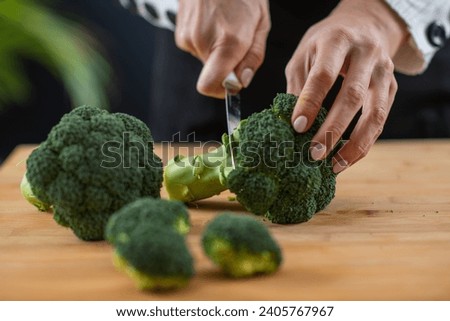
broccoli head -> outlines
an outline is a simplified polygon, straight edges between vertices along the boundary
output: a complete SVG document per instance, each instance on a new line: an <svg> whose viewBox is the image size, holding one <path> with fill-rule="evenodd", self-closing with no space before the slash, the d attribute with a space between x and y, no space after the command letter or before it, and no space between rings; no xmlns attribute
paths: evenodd
<svg viewBox="0 0 450 321"><path fill-rule="evenodd" d="M143 196L159 197L162 184L162 161L153 151L153 141L150 130L143 122L133 116L121 113L110 113L103 109L85 105L76 108L62 117L59 123L54 126L45 140L28 156L26 175L34 195L45 204L50 204L53 208L55 221L64 226L71 228L77 237L83 240L103 240L105 226L111 214L126 204Z"/></svg>
<svg viewBox="0 0 450 321"><path fill-rule="evenodd" d="M316 213L324 209L335 196L336 176L331 167L334 150L325 160L313 161L309 153L309 147L314 135L324 121L327 112L325 108L321 109L310 129L304 133L297 133L292 127L290 120L297 99L295 95L280 93L275 97L271 106L242 120L232 134L222 136L222 145L208 153L191 157L176 156L168 162L164 170L164 184L170 198L190 202L216 195L227 189L234 193L238 201L250 212L267 217L271 222L283 224L306 222ZM230 146L233 146L236 167L232 167ZM338 143L336 149L342 144Z"/></svg>
<svg viewBox="0 0 450 321"><path fill-rule="evenodd" d="M282 254L280 248L263 223L252 217L243 214L239 214L224 212L215 217L205 228L202 235L202 246L206 255L228 275L236 278L243 277L247 277L259 274L266 274L275 272L279 267L282 261Z"/></svg>
<svg viewBox="0 0 450 321"><path fill-rule="evenodd" d="M114 248L113 260L117 269L126 273L135 283L138 288L144 290L167 290L180 288L186 286L194 274L193 259L189 251L183 236L171 228L148 224L142 224L130 231L127 238L113 244Z"/></svg>
<svg viewBox="0 0 450 321"><path fill-rule="evenodd" d="M124 206L110 216L105 231L105 238L109 243L114 244L118 242L127 242L132 231L142 225L151 225L171 228L183 236L188 233L190 229L190 223L187 209L184 203L177 201L173 201L164 199L148 197L142 197Z"/></svg>

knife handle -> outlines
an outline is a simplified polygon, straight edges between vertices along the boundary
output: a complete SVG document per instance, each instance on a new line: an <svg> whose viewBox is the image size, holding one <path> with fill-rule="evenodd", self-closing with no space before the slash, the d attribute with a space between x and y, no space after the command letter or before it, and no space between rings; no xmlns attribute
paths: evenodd
<svg viewBox="0 0 450 321"><path fill-rule="evenodd" d="M238 92L242 89L242 85L236 75L234 71L233 71L229 73L222 83L222 86L227 89L234 92Z"/></svg>

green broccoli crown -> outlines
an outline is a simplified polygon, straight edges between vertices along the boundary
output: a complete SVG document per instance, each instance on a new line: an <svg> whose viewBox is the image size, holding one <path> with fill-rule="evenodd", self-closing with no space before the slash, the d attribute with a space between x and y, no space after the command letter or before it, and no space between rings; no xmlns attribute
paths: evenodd
<svg viewBox="0 0 450 321"><path fill-rule="evenodd" d="M205 163L205 159L211 158L212 152L188 158L178 157L183 162L169 162L165 169L164 179L170 198L188 202L210 197L227 189L236 194L237 200L250 212L260 215L265 215L271 222L284 224L305 222L329 204L335 195L336 176L332 170L332 159L334 151L323 161L313 161L310 156L309 149L313 137L324 121L327 113L326 108L321 108L310 129L305 133L296 133L291 124L291 116L298 97L291 94L281 93L276 95L270 108L254 113L240 123L233 133L222 138L223 145L217 149L222 153L215 153L223 158L217 162L215 167L200 166L200 171L196 165ZM235 149L235 169L230 164L230 140ZM341 146L340 142L335 150Z"/></svg>
<svg viewBox="0 0 450 321"><path fill-rule="evenodd" d="M147 224L143 224L132 230L127 241L114 243L114 261L117 268L125 272L128 276L134 280L136 284L140 289L153 290L164 290L182 287L186 285L194 274L193 259L186 244L184 237L170 228Z"/></svg>
<svg viewBox="0 0 450 321"><path fill-rule="evenodd" d="M227 185L230 191L236 194L237 200L250 211L256 214L264 214L271 222L285 224L308 221L318 211L326 207L334 196L335 190L335 175L329 165L331 160L331 154L325 161L311 161L309 153L309 146L313 136L325 119L326 110L322 108L310 130L303 134L296 133L290 124L290 119L297 97L290 94L278 94L275 98L271 108L252 115L248 118L244 126L239 127L239 145L236 169L231 171L227 178Z"/></svg>
<svg viewBox="0 0 450 321"><path fill-rule="evenodd" d="M60 224L71 228L81 240L101 240L104 236L104 228L110 215L124 205L142 196L160 197L160 191L162 184L162 161L153 151L153 141L149 128L140 120L132 116L119 113L110 113L105 110L90 106L79 106L63 116L58 124L53 127L45 141L33 151L27 160L27 171L26 176L36 197L45 203L51 204L54 209L54 219Z"/></svg>
<svg viewBox="0 0 450 321"><path fill-rule="evenodd" d="M280 248L269 232L266 226L261 222L251 217L241 214L237 214L225 212L215 217L205 228L202 235L202 244L205 254L227 274L234 277L246 277L258 274L272 273L277 270L282 261L282 256Z"/></svg>
<svg viewBox="0 0 450 321"><path fill-rule="evenodd" d="M119 242L126 242L133 230L142 225L152 225L167 228L171 228L183 235L188 234L190 227L190 222L187 209L184 203L181 202L149 197L142 197L126 205L111 215L106 226L105 233L105 239L112 244Z"/></svg>

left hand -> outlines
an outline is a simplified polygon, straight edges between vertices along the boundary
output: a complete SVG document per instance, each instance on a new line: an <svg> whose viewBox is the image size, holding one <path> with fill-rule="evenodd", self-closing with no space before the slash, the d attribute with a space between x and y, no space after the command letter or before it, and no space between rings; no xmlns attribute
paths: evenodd
<svg viewBox="0 0 450 321"><path fill-rule="evenodd" d="M235 71L238 78L244 87L248 86L264 59L267 38L271 25L268 0L180 0L175 31L175 41L179 48L190 53L204 63L203 67L197 82L197 90L202 94L213 97L224 98L224 89L221 83L231 71Z"/></svg>
<svg viewBox="0 0 450 321"><path fill-rule="evenodd" d="M292 117L292 123L297 132L303 132L308 130L315 118L327 94L339 76L343 76L343 83L324 123L314 137L311 146L311 156L315 159L323 159L334 147L361 108L362 113L348 140L336 155L333 164L333 172L339 172L363 158L381 133L395 96L397 89L392 59L408 33L405 25L382 0L342 0L329 16L311 27L304 36L286 68L287 92L299 95Z"/></svg>

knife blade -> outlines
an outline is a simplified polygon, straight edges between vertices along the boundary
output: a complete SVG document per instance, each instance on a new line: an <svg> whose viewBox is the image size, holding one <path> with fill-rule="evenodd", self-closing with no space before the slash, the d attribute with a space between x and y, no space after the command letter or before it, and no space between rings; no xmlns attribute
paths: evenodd
<svg viewBox="0 0 450 321"><path fill-rule="evenodd" d="M240 97L239 92L242 88L242 86L234 72L231 72L225 79L222 84L225 89L225 103L227 124L227 128L229 139L229 143L231 159L232 167L235 168L234 151L232 139L232 133L236 128L241 120Z"/></svg>

